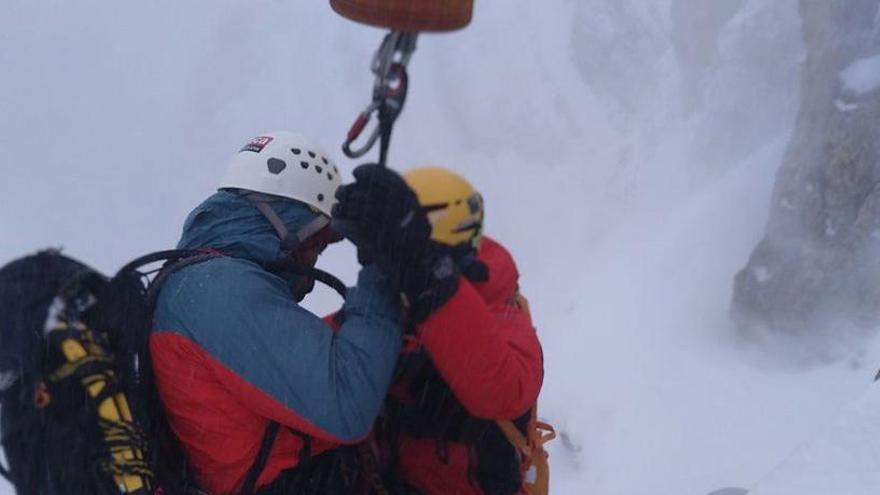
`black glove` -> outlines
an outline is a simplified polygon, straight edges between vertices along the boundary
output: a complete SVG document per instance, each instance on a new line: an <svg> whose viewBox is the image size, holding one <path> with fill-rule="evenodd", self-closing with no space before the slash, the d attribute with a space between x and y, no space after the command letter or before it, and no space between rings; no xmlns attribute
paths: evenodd
<svg viewBox="0 0 880 495"><path fill-rule="evenodd" d="M459 273L450 248L430 240L431 225L415 194L398 174L385 167L371 164L360 166L354 170L355 183L342 186L336 192L337 204L333 207L334 228L358 246L359 250L369 254L380 268L391 277L398 289L405 293L410 302L412 317L417 321L422 321L456 292Z"/></svg>
<svg viewBox="0 0 880 495"><path fill-rule="evenodd" d="M484 283L488 281L490 275L488 266L483 262L479 260L473 247L467 243L464 243L452 248L452 253L461 274L470 281L476 283Z"/></svg>
<svg viewBox="0 0 880 495"><path fill-rule="evenodd" d="M457 265L451 255L447 246L430 240L425 249L403 273L400 282L401 289L408 298L410 305L410 318L415 322L422 322L449 300L457 291L460 272Z"/></svg>
<svg viewBox="0 0 880 495"><path fill-rule="evenodd" d="M397 173L380 165L370 164L357 167L354 171L355 183L341 186L336 193L337 203L333 209L334 227L358 246L369 247L375 254L379 251L395 261L412 261L414 253L422 251L430 238L431 226L414 193Z"/></svg>
<svg viewBox="0 0 880 495"><path fill-rule="evenodd" d="M357 249L357 261L363 266L374 264L375 258L370 247L360 240L359 228L357 224L352 221L334 217L331 221L331 228L336 232L353 243ZM334 213L338 210L334 207Z"/></svg>

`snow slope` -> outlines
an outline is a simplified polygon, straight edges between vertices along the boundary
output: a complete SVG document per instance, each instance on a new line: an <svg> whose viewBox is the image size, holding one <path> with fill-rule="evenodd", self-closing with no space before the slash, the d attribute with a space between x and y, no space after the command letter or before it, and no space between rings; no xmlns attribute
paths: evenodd
<svg viewBox="0 0 880 495"><path fill-rule="evenodd" d="M782 137L712 186L665 211L638 222L638 228L623 228L608 237L584 271L587 280L565 290L577 290L580 302L542 321L549 364L542 409L570 436L570 447L561 442L553 448L554 467L566 474L554 484L555 493L645 494L703 494L725 485L753 486L838 413L839 408L861 394L871 379L870 363L877 363L879 349L874 345L866 357L854 357L850 362L804 369L736 338L726 315L731 275L754 243L743 231L759 232L764 219L764 202L749 199L768 196L770 183L762 174L764 167L779 160ZM644 226L654 223L664 226L648 233ZM835 464L824 466L830 473Z"/></svg>
<svg viewBox="0 0 880 495"><path fill-rule="evenodd" d="M738 338L727 317L732 278L763 231L773 178L786 144L796 108L801 46L796 0L742 0L740 7L705 3L719 27L711 31L676 10L674 0L513 1L479 2L473 27L453 36L424 36L412 65L412 93L395 138L392 160L397 169L430 162L451 165L466 173L487 197L488 232L509 246L517 258L545 348L546 378L540 413L559 427L564 437L552 445L554 494L702 494L726 485L764 488L762 482L864 390L880 357L878 345L868 345L839 362L806 366L797 361L798 347L824 345L816 342L783 342L784 352L770 352ZM382 32L339 20L324 2L203 0L130 3L13 0L0 18L0 209L0 262L52 244L109 272L137 254L174 245L186 213L213 189L229 157L248 138L265 130L299 127L333 151L370 94L369 60ZM351 248L340 246L329 251L320 264L352 281L356 268ZM339 303L328 290L309 301L314 311L328 311ZM704 54L683 53L680 39L696 39L708 48ZM818 473L838 467L834 459L810 467ZM356 164L339 159L347 173Z"/></svg>
<svg viewBox="0 0 880 495"><path fill-rule="evenodd" d="M824 495L830 493L852 495L866 495L875 494L880 483L880 473L877 469L877 463L880 458L880 431L877 420L877 412L880 407L880 387L875 385L866 390L864 395L846 406L836 418L800 447L755 486L754 495Z"/></svg>

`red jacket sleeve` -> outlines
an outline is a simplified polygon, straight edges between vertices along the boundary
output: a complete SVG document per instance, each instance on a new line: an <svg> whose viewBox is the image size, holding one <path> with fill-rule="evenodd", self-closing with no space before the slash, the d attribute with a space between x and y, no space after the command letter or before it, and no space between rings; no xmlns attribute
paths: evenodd
<svg viewBox="0 0 880 495"><path fill-rule="evenodd" d="M487 419L513 419L523 414L536 402L543 379L543 361L541 348L526 307L517 300L515 266L509 256L485 256L481 254L481 260L489 261L490 277L509 280L504 291L499 291L497 286L478 288L462 278L454 297L420 326L421 340L433 363L458 399L472 415ZM490 250L504 249L488 240ZM506 297L485 297L490 293L495 295L506 294Z"/></svg>

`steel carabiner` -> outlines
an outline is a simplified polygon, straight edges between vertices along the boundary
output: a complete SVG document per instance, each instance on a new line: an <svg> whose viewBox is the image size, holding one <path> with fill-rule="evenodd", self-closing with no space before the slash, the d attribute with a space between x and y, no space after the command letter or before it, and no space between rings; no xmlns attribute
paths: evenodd
<svg viewBox="0 0 880 495"><path fill-rule="evenodd" d="M367 154L379 140L384 140L379 162L383 162L391 127L403 109L408 91L408 76L406 68L416 48L417 33L408 33L393 31L386 35L371 62L371 71L375 76L372 95L372 102L356 118L347 135L342 147L344 154L353 159L359 158ZM361 147L353 149L354 143L363 133L372 119L373 112L377 114L379 122Z"/></svg>
<svg viewBox="0 0 880 495"><path fill-rule="evenodd" d="M381 104L374 101L363 111L358 116L348 132L347 136L342 148L345 155L350 158L355 159L362 157L370 151L380 137L380 126L376 125L370 136L364 144L364 145L357 149L352 149L354 142L360 137L367 126L372 119L372 114L379 111Z"/></svg>

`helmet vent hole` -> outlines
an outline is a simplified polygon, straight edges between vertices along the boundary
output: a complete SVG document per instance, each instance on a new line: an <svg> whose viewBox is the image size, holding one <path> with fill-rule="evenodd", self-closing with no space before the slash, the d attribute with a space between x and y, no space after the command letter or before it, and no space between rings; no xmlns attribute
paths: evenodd
<svg viewBox="0 0 880 495"><path fill-rule="evenodd" d="M300 155L302 151L298 148L292 148L291 151L294 155Z"/></svg>
<svg viewBox="0 0 880 495"><path fill-rule="evenodd" d="M322 162L326 165L329 165L329 162L327 158L322 156L321 158Z"/></svg>
<svg viewBox="0 0 880 495"><path fill-rule="evenodd" d="M329 181L333 181L333 176L329 171L327 174L327 177Z"/></svg>
<svg viewBox="0 0 880 495"><path fill-rule="evenodd" d="M317 157L316 153L312 151L308 151L308 155L313 159Z"/></svg>
<svg viewBox="0 0 880 495"><path fill-rule="evenodd" d="M321 166L316 166L315 168L317 173L319 174L323 173L323 170Z"/></svg>
<svg viewBox="0 0 880 495"><path fill-rule="evenodd" d="M338 168L335 166L333 166L333 169L336 174L339 174Z"/></svg>
<svg viewBox="0 0 880 495"><path fill-rule="evenodd" d="M300 164L303 169L308 169L309 167L309 162L305 161L301 161Z"/></svg>
<svg viewBox="0 0 880 495"><path fill-rule="evenodd" d="M325 197L324 196L323 194L318 194L317 198L319 202L323 202Z"/></svg>
<svg viewBox="0 0 880 495"><path fill-rule="evenodd" d="M287 166L286 162L282 160L275 158L270 158L267 162L267 166L270 173L277 175L281 173Z"/></svg>

